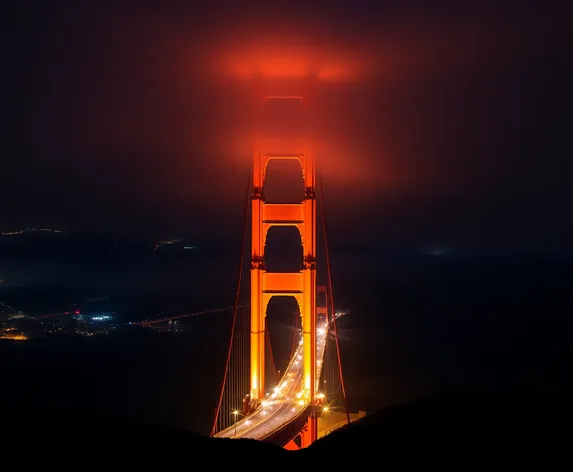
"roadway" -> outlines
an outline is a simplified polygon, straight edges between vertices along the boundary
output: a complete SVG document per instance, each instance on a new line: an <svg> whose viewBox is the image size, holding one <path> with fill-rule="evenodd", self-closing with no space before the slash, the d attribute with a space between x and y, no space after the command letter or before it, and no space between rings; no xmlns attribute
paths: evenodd
<svg viewBox="0 0 573 472"><path fill-rule="evenodd" d="M273 431L277 430L294 419L309 406L309 399L305 397L303 387L303 364L302 360L303 342L301 338L295 353L278 385L266 395L260 406L248 416L238 419L235 424L215 435L215 437L228 438L243 438L262 439ZM316 391L319 392L318 388L327 336L326 325L317 326L317 346Z"/></svg>

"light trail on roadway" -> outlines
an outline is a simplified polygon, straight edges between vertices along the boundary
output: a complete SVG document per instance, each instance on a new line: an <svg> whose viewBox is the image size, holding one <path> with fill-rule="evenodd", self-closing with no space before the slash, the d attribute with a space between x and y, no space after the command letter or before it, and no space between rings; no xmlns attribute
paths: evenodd
<svg viewBox="0 0 573 472"><path fill-rule="evenodd" d="M302 357L303 343L301 339L293 357L290 362L279 384L274 388L272 393L268 393L254 412L237 421L231 426L215 435L220 438L242 438L261 439L288 423L304 412L310 404L308 395L303 388L303 366ZM316 384L317 398L325 395L319 392L319 385L325 347L328 334L327 325L317 326L317 347Z"/></svg>

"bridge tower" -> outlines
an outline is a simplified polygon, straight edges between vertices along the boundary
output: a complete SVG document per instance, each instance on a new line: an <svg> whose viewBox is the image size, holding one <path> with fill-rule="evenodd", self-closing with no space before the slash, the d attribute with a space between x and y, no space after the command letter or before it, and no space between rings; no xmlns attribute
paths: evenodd
<svg viewBox="0 0 573 472"><path fill-rule="evenodd" d="M265 394L265 322L267 307L272 296L291 296L296 299L300 312L303 337L303 386L305 399L313 403L316 391L316 321L317 317L316 256L316 180L315 159L309 135L304 127L295 131L290 127L279 127L270 132L264 132L257 128L253 152L251 270L251 342L250 395L253 402L261 401ZM281 273L267 272L265 265L265 248L268 231L272 226L295 226L300 234L303 251L303 262L299 272ZM302 201L287 203L270 203L265 200L264 183L269 162L274 159L285 160L297 160L301 165L305 191ZM269 105L278 101L297 101L304 115L308 110L308 84L287 85L267 82L260 87L259 103L262 116ZM309 418L303 442L309 444L316 439L316 419ZM304 117L293 120L299 125L305 121Z"/></svg>

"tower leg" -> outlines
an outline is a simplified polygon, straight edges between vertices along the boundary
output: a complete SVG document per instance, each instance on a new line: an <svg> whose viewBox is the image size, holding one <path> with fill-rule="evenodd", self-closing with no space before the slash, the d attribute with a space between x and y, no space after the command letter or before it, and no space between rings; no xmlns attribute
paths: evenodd
<svg viewBox="0 0 573 472"><path fill-rule="evenodd" d="M316 441L318 432L318 423L317 419L314 414L310 414L308 418L307 427L305 433L305 437L303 442L304 446L302 447L307 447L315 441Z"/></svg>
<svg viewBox="0 0 573 472"><path fill-rule="evenodd" d="M308 418L307 422L300 433L292 440L283 447L283 449L290 450L299 450L307 447L311 445L318 437L318 420L312 413Z"/></svg>
<svg viewBox="0 0 573 472"><path fill-rule="evenodd" d="M266 308L263 304L260 288L261 276L261 270L257 268L252 270L251 287L251 384L251 400L260 400L264 397L265 369L265 314Z"/></svg>
<svg viewBox="0 0 573 472"><path fill-rule="evenodd" d="M263 178L262 174L264 167L257 165L258 161L256 156L253 174L252 219L251 289L251 379L250 388L251 400L260 401L264 397L265 371L265 318L266 308L262 293L262 274L264 270L264 234L262 218L262 184Z"/></svg>

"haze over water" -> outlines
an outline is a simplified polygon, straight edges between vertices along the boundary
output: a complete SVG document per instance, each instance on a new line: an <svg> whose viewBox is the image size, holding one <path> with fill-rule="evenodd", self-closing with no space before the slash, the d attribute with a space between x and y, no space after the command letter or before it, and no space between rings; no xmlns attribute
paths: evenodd
<svg viewBox="0 0 573 472"><path fill-rule="evenodd" d="M568 293L573 267L571 260L521 254L483 254L459 253L429 254L425 251L394 248L388 251L332 251L337 309L352 312L338 321L344 370L351 410L373 411L384 406L451 390L505 391L509 390L562 391L572 388L566 372L573 358L569 339L571 303ZM53 336L21 342L2 342L1 399L16 410L70 408L85 412L185 427L208 435L223 371L232 312L227 311L194 317L181 322L183 332L173 333L141 329L90 337ZM3 279L26 281L26 286L16 288L3 285L0 300L31 306L51 300L52 307L86 299L89 294L110 294L106 307L126 318L153 316L183 300L179 313L232 305L238 257L230 252L215 258L200 249L195 253L159 258L139 254L126 264L114 258L104 261L86 257L57 265L40 258L2 257ZM270 321L277 363L285 363L290 349L292 313L281 307Z"/></svg>

